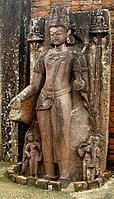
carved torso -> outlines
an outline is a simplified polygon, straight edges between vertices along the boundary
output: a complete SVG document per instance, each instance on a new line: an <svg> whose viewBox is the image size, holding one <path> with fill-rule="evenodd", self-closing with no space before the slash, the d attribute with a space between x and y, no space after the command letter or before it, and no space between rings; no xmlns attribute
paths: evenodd
<svg viewBox="0 0 114 199"><path fill-rule="evenodd" d="M46 73L46 78L45 82L44 87L45 90L52 91L54 90L56 93L56 91L60 91L66 89L70 87L70 78L72 66L72 59L73 61L72 51L65 50L61 52L52 49L48 51L44 58L44 62Z"/></svg>
<svg viewBox="0 0 114 199"><path fill-rule="evenodd" d="M44 72L46 73L46 77L44 85L42 89L39 97L37 103L37 110L48 109L52 106L53 101L55 97L56 96L60 96L71 91L70 83L71 71L73 67L73 50L67 47L66 49L62 51L58 51L54 49L51 49L42 57L43 59L41 64L37 70L40 72Z"/></svg>

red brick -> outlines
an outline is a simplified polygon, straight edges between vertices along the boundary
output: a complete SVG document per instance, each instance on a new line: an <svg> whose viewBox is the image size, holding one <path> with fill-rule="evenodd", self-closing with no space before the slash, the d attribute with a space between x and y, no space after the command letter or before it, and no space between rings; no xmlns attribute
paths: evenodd
<svg viewBox="0 0 114 199"><path fill-rule="evenodd" d="M92 5L93 4L93 0L82 0L84 1L80 1L80 5L90 5L91 4Z"/></svg>
<svg viewBox="0 0 114 199"><path fill-rule="evenodd" d="M39 12L33 12L32 16L33 18L40 17L48 16L49 14L49 12L47 11L41 11Z"/></svg>
<svg viewBox="0 0 114 199"><path fill-rule="evenodd" d="M114 100L111 100L110 103L110 105L114 106Z"/></svg>
<svg viewBox="0 0 114 199"><path fill-rule="evenodd" d="M112 2L112 0L102 0L102 4L111 4Z"/></svg>
<svg viewBox="0 0 114 199"><path fill-rule="evenodd" d="M112 145L114 145L114 139L112 138L109 139L109 144Z"/></svg>
<svg viewBox="0 0 114 199"><path fill-rule="evenodd" d="M113 123L110 119L109 125L110 127L114 127L114 121Z"/></svg>
<svg viewBox="0 0 114 199"><path fill-rule="evenodd" d="M114 112L114 106L110 106L110 111L113 112Z"/></svg>
<svg viewBox="0 0 114 199"><path fill-rule="evenodd" d="M101 0L93 0L95 1L92 3L97 4L101 5Z"/></svg>
<svg viewBox="0 0 114 199"><path fill-rule="evenodd" d="M102 9L102 6L98 5L85 5L81 7L82 12L84 10L85 11L89 11L98 9Z"/></svg>
<svg viewBox="0 0 114 199"><path fill-rule="evenodd" d="M45 6L50 5L50 0L38 0L40 1L33 2L32 6L34 7Z"/></svg>
<svg viewBox="0 0 114 199"><path fill-rule="evenodd" d="M110 133L114 133L114 126L113 128L111 127L110 126L109 131Z"/></svg>
<svg viewBox="0 0 114 199"><path fill-rule="evenodd" d="M79 5L79 1L77 0L73 0L72 3L73 6L78 6Z"/></svg>
<svg viewBox="0 0 114 199"><path fill-rule="evenodd" d="M110 120L113 124L114 122L114 115L112 118L110 115Z"/></svg>
<svg viewBox="0 0 114 199"><path fill-rule="evenodd" d="M114 150L114 145L109 145L109 149L112 150Z"/></svg>
<svg viewBox="0 0 114 199"><path fill-rule="evenodd" d="M114 149L110 149L110 155L114 155Z"/></svg>
<svg viewBox="0 0 114 199"><path fill-rule="evenodd" d="M81 10L81 6L73 6L73 4L70 8L70 9L73 13L75 11L80 11Z"/></svg>
<svg viewBox="0 0 114 199"><path fill-rule="evenodd" d="M108 155L108 160L114 160L114 155Z"/></svg>

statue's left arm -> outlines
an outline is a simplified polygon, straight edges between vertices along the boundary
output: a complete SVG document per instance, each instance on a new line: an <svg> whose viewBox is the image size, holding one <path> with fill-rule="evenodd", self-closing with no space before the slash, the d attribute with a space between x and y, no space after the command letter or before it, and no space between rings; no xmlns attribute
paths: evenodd
<svg viewBox="0 0 114 199"><path fill-rule="evenodd" d="M74 54L73 61L73 65L74 79L75 77L74 84L73 82L74 88L75 90L84 92L88 92L88 88L87 79L84 77L83 72L84 69L82 69L82 64L81 62L83 59L83 55L82 54L78 55L79 54ZM83 64L83 65L85 64L83 60ZM86 66L83 67L86 69Z"/></svg>

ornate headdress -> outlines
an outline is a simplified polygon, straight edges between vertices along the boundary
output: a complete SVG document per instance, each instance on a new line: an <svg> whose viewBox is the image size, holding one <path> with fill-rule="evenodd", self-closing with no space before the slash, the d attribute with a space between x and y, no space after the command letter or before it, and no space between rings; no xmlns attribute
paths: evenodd
<svg viewBox="0 0 114 199"><path fill-rule="evenodd" d="M63 7L56 7L51 10L50 22L49 26L51 27L52 26L62 26L66 28L67 31L69 29L70 19L69 14L69 10Z"/></svg>

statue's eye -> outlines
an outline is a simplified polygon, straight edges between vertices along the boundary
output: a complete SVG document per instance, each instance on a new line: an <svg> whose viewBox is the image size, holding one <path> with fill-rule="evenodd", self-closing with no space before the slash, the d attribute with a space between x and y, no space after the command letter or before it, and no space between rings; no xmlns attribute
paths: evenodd
<svg viewBox="0 0 114 199"><path fill-rule="evenodd" d="M53 36L54 34L55 33L51 33L50 31L50 36Z"/></svg>
<svg viewBox="0 0 114 199"><path fill-rule="evenodd" d="M55 36L53 35L57 36L62 34L62 32L60 31L58 32L54 32L56 33L50 32L50 36Z"/></svg>
<svg viewBox="0 0 114 199"><path fill-rule="evenodd" d="M56 33L56 35L61 35L61 33Z"/></svg>

